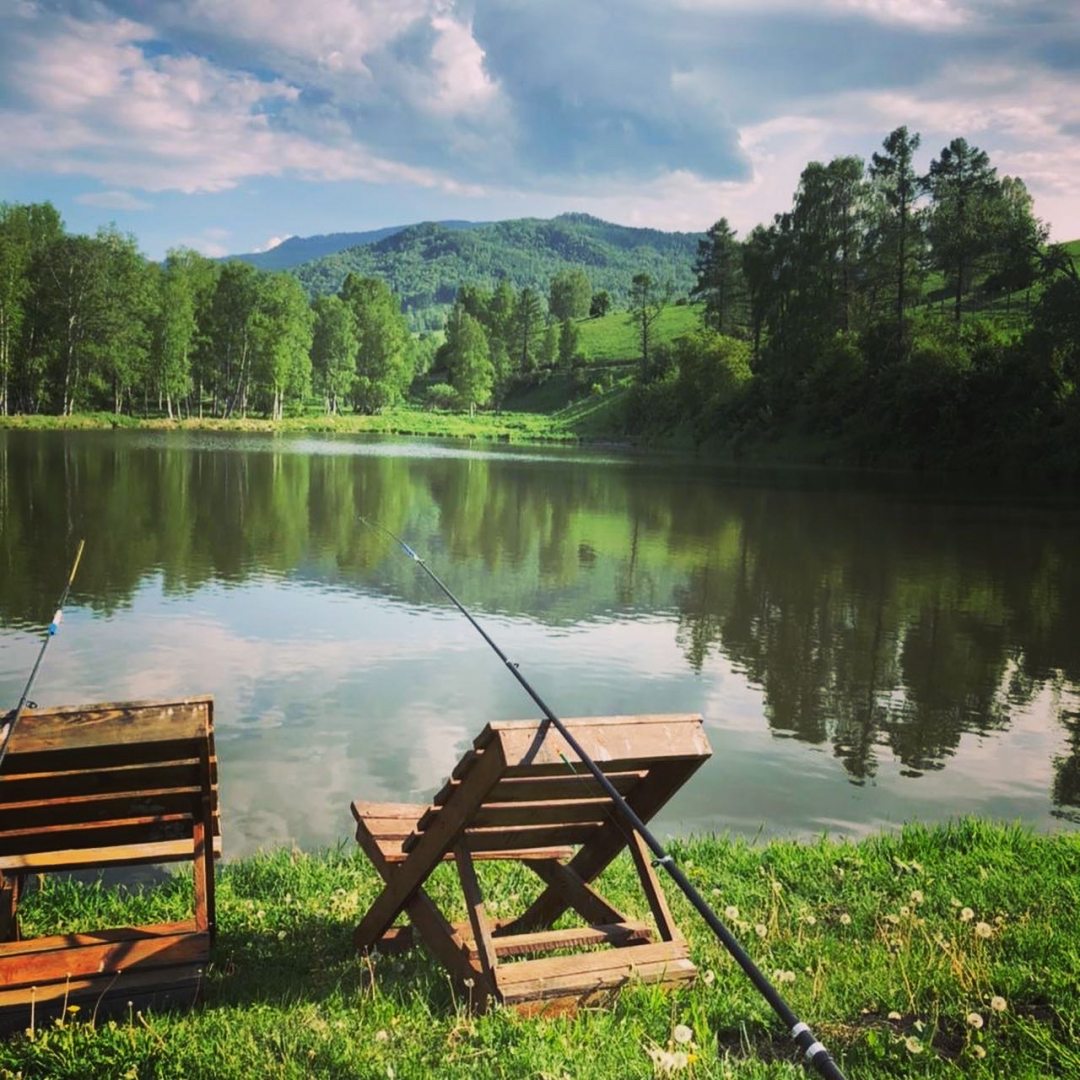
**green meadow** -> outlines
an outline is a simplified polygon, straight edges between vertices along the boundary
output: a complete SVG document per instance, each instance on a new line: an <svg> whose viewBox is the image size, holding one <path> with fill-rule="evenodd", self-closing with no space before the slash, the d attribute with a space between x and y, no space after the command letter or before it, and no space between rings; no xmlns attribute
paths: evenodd
<svg viewBox="0 0 1080 1080"><path fill-rule="evenodd" d="M643 1078L664 1075L760 1080L807 1076L771 1012L679 895L670 898L701 974L694 987L671 994L631 984L609 1008L583 1010L573 1018L525 1019L499 1008L477 1017L422 948L398 957L357 957L350 932L378 890L377 878L358 852L344 848L318 854L281 850L219 867L217 950L205 973L202 1005L174 1014L130 1012L105 1019L87 1008L0 1042L0 1076L14 1078L450 1077ZM674 842L672 853L800 1014L853 1078L1002 1078L1025 1080L1080 1076L1080 946L1074 916L1080 904L1080 834L1036 835L1018 828L966 821L936 828L913 827L858 842L752 843L715 836ZM189 901L190 882L178 876L159 886L131 892L47 878L26 901L24 933L56 932L180 917ZM529 870L509 864L482 864L482 883L493 916L519 911L537 887ZM630 863L616 862L600 884L613 901L637 917L648 914ZM455 877L445 865L430 882L433 898L449 912L464 915Z"/></svg>

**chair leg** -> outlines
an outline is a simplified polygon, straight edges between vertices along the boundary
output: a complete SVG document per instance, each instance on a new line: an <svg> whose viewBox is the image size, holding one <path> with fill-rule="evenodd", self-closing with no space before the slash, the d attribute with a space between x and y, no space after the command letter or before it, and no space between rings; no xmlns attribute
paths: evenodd
<svg viewBox="0 0 1080 1080"><path fill-rule="evenodd" d="M498 998L496 975L497 956L492 937L491 927L485 911L485 905L476 874L473 859L463 843L459 843L453 849L457 868L466 904L481 969L486 985L485 989L488 996Z"/></svg>
<svg viewBox="0 0 1080 1080"><path fill-rule="evenodd" d="M18 918L17 909L22 880L22 875L5 876L0 873L0 941L14 941L19 940Z"/></svg>

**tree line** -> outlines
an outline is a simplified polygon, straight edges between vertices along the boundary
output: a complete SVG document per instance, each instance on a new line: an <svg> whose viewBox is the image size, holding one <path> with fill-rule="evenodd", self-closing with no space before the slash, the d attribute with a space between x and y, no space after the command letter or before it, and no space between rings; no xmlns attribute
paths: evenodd
<svg viewBox="0 0 1080 1080"><path fill-rule="evenodd" d="M402 401L415 381L435 363L446 369L449 384L437 384L427 395L429 403L472 409L501 401L514 381L573 363L578 354L577 318L608 311L609 293L593 293L586 272L574 267L555 274L547 297L529 286L516 291L504 280L493 290L463 286L447 320L444 344L430 334L410 334L399 298L379 279L349 273L336 294L309 299L301 283L290 273L261 271L241 261L217 262L188 249L172 250L160 264L144 259L133 238L109 227L92 236L68 235L54 206L46 204L0 205L0 413L157 412L173 417L244 417L253 411L280 419L287 404L298 408L314 394L331 414L346 409L372 413Z"/></svg>
<svg viewBox="0 0 1080 1080"><path fill-rule="evenodd" d="M698 441L721 437L733 443L781 432L845 441L860 461L896 450L906 463L925 463L997 445L1071 455L1066 438L1047 441L1049 429L1076 427L1080 370L1080 275L1065 248L1049 244L1022 179L998 175L987 154L960 137L949 142L921 175L913 165L921 137L902 126L889 134L868 163L852 156L808 164L801 175L791 208L740 239L724 217L699 242L694 294L703 304L703 327L645 362L626 422L630 430L657 431L689 422Z"/></svg>

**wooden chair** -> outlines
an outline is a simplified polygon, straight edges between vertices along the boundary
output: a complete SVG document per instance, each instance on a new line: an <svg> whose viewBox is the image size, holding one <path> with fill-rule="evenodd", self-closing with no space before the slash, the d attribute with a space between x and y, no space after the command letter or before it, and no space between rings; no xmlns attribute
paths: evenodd
<svg viewBox="0 0 1080 1080"><path fill-rule="evenodd" d="M80 1004L84 1016L110 1006L191 1004L197 995L215 931L213 857L221 851L211 698L195 698L169 702L110 704L26 711L13 735L0 774L0 1027L25 1026L32 1017L39 1026L71 1004ZM194 865L194 916L181 922L21 939L17 906L25 875L189 860Z"/></svg>
<svg viewBox="0 0 1080 1080"><path fill-rule="evenodd" d="M526 1012L562 1011L603 1001L631 978L670 986L692 980L697 972L669 911L644 841L619 818L610 799L548 722L526 721L487 725L430 806L353 802L358 840L386 884L354 933L357 948L395 949L408 939L407 930L390 926L403 910L431 952L445 965L476 1007L484 1008L490 998ZM646 824L711 754L700 715L660 715L573 719L564 723ZM473 863L478 859L521 859L545 884L538 898L518 918L495 922L488 917ZM592 887L592 883L624 847L629 848L656 926L627 918ZM454 860L468 909L468 921L452 925L424 891L424 882L441 860ZM553 930L554 924L571 908L587 925ZM555 951L563 955L517 960L512 958ZM566 954L566 950L605 945L614 947Z"/></svg>

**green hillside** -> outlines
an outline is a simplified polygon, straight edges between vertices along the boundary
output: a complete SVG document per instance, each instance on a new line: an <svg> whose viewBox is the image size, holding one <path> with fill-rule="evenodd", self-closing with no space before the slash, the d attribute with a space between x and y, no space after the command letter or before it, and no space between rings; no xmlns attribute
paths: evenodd
<svg viewBox="0 0 1080 1080"><path fill-rule="evenodd" d="M641 354L639 331L626 310L622 310L594 319L585 319L578 322L580 353L589 362L612 363L622 361L637 361ZM702 304L672 304L663 310L651 330L654 344L669 343L679 336L701 326Z"/></svg>
<svg viewBox="0 0 1080 1080"><path fill-rule="evenodd" d="M432 222L413 226L374 243L355 247L302 264L293 271L312 295L336 292L348 272L384 279L399 296L416 325L440 325L444 307L452 303L459 285L467 283L491 287L504 278L516 288L532 287L546 296L551 277L568 266L582 266L595 290L609 291L617 306L624 303L633 274L644 272L661 282L670 282L676 296L686 296L695 280L692 268L700 235L620 226L583 214L567 214L548 220L529 218L497 222L467 230L453 230Z"/></svg>

